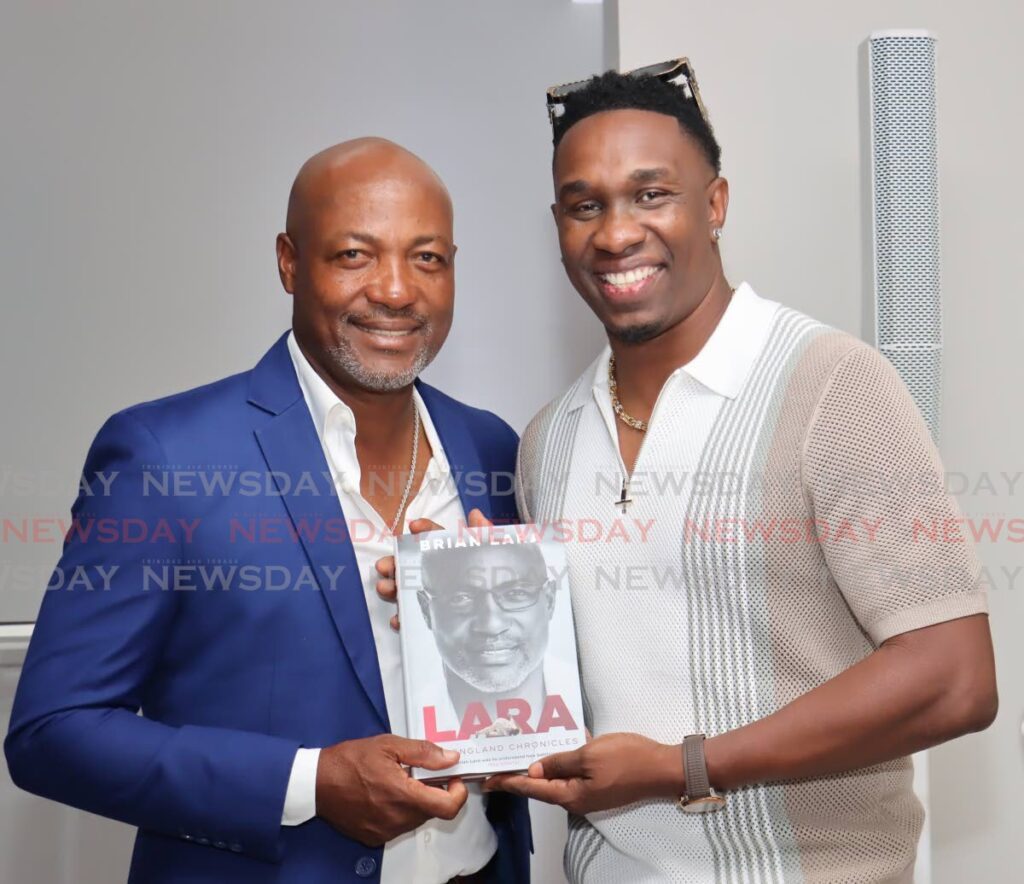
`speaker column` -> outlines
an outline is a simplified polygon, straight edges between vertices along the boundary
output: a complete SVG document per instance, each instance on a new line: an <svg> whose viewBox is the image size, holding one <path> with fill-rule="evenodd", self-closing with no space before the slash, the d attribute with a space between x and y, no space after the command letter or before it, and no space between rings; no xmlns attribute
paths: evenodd
<svg viewBox="0 0 1024 884"><path fill-rule="evenodd" d="M937 443L940 424L942 331L941 312L939 210L935 76L936 39L926 31L883 31L873 33L868 41L871 149L873 250L876 346L895 366L916 401Z"/></svg>

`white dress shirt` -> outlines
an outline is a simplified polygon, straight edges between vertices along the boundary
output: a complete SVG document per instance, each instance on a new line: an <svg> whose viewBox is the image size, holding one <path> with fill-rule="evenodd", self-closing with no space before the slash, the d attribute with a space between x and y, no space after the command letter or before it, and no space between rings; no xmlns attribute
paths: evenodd
<svg viewBox="0 0 1024 884"><path fill-rule="evenodd" d="M360 493L361 470L355 447L357 428L352 410L336 396L308 362L291 333L286 341L297 376L334 478L341 508L346 518L360 573L376 647L388 714L393 734L407 735L399 636L389 625L396 606L380 599L376 592L376 560L393 554L393 539L388 525ZM469 799L454 821L434 820L385 844L381 884L442 884L454 876L476 872L488 862L497 848L497 838L485 815L484 799L477 784L468 784ZM415 519L428 518L445 527L454 527L466 518L446 457L427 410L415 389L412 396L432 452L422 484L406 509L403 530ZM299 825L315 816L315 787L319 749L301 749L297 752L287 790L282 825Z"/></svg>

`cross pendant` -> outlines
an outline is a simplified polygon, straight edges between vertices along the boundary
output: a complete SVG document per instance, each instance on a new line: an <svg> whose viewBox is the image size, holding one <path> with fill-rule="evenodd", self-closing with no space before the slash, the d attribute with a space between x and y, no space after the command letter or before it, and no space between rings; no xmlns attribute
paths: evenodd
<svg viewBox="0 0 1024 884"><path fill-rule="evenodd" d="M633 501L627 496L628 490L628 485L625 477L623 480L620 498L619 500L615 501L615 505L622 507L621 512L625 514L628 506Z"/></svg>

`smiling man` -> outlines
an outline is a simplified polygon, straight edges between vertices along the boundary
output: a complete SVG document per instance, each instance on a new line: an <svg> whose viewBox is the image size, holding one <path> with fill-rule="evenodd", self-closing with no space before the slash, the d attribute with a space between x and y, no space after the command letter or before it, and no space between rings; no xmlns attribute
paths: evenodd
<svg viewBox="0 0 1024 884"><path fill-rule="evenodd" d="M463 405L416 379L447 339L453 316L455 251L451 200L439 178L419 159L394 143L372 138L336 145L306 161L295 180L276 251L281 282L292 298L292 325L253 369L197 389L121 411L104 424L89 453L84 476L116 476L103 495L81 495L73 511L124 524L185 517L194 528L187 537L156 544L106 543L94 533L69 536L58 571L95 568L114 575L98 594L61 589L47 592L23 669L5 747L13 781L27 790L139 827L129 880L151 884L190 881L301 884L376 881L406 884L528 881L530 832L525 800L497 801L455 780L444 790L410 779L408 765L444 770L459 757L430 743L406 739L399 639L389 627L390 606L376 597L374 562L392 548L393 536L419 517L457 525L476 509L493 518L511 518L511 499L489 495L493 473L511 474L517 438L497 416ZM213 481L209 493L160 494L149 479L178 471L264 475L260 489ZM156 587L146 577L155 567L174 576ZM340 522L372 531L320 530Z"/></svg>
<svg viewBox="0 0 1024 884"><path fill-rule="evenodd" d="M563 805L572 813L565 869L573 882L778 882L810 884L910 883L923 813L911 789L910 753L989 725L997 705L990 635L977 561L968 543L927 542L913 526L958 518L956 503L943 491L943 468L916 406L891 365L868 345L726 280L719 249L730 193L720 173L720 152L692 79L610 73L554 94L554 214L566 273L607 331L608 345L583 375L530 423L520 448L516 485L522 519L613 522L625 512L652 523L643 543L570 544L568 558L588 724L595 738L584 748L535 763L528 777L495 777L487 785ZM801 543L779 528L789 523L820 526ZM853 523L872 526L866 542L842 528Z"/></svg>

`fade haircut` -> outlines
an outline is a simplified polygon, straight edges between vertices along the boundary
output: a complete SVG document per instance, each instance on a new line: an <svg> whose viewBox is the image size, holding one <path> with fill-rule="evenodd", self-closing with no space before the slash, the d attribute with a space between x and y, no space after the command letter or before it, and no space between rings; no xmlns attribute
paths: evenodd
<svg viewBox="0 0 1024 884"><path fill-rule="evenodd" d="M593 76L584 87L565 96L563 100L564 112L555 118L553 125L553 143L556 150L565 134L573 125L590 116L605 111L631 109L656 112L675 118L683 132L690 136L698 145L717 175L721 170L721 149L710 126L701 115L694 101L688 97L682 87L648 75L633 76L610 70L603 74Z"/></svg>

